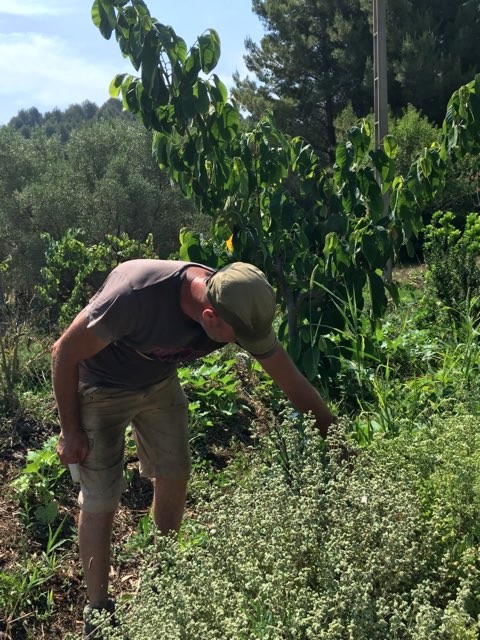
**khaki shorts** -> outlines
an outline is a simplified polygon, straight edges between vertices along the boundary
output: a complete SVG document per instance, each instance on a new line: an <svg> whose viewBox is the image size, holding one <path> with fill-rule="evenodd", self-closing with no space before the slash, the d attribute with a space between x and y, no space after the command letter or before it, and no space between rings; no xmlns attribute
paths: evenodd
<svg viewBox="0 0 480 640"><path fill-rule="evenodd" d="M107 513L115 510L126 486L123 475L124 459L125 429L131 423L136 446L141 475L152 478L157 477L188 479L190 472L190 460L188 436L188 402L175 373L161 382L143 390L125 390L81 385L79 393L81 425L88 435L90 448L87 458L80 466L80 480L81 488L78 499L81 509L91 513Z"/></svg>

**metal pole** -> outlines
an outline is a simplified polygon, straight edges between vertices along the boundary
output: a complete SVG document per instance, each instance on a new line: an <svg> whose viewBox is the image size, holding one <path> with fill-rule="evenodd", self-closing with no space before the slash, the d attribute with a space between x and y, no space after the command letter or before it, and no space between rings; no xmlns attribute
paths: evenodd
<svg viewBox="0 0 480 640"><path fill-rule="evenodd" d="M374 74L374 106L375 128L375 146L378 147L381 143L388 131L387 107L388 105L387 82L386 30L386 21L385 0L373 0L373 42Z"/></svg>
<svg viewBox="0 0 480 640"><path fill-rule="evenodd" d="M388 106L387 73L386 32L386 19L385 0L373 0L373 49L374 71L374 111L375 133L375 148L379 147L388 132ZM385 281L391 282L393 274L393 268L392 261L389 260L384 270L383 277ZM387 214L389 207L389 194L387 191L383 196L384 206L384 214ZM377 174L377 179L380 183L380 178Z"/></svg>

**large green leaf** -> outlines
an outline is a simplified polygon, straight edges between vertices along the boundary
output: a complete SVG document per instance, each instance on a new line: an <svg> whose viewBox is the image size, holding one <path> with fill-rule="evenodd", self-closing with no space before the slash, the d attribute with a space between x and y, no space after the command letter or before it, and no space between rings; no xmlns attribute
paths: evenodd
<svg viewBox="0 0 480 640"><path fill-rule="evenodd" d="M127 74L117 74L112 80L109 86L109 95L113 98L117 98L121 92L122 84Z"/></svg>
<svg viewBox="0 0 480 640"><path fill-rule="evenodd" d="M93 23L100 31L103 37L107 39L110 39L112 33L115 28L116 22L116 16L114 8L110 3L103 0L95 0L92 6L91 14Z"/></svg>
<svg viewBox="0 0 480 640"><path fill-rule="evenodd" d="M188 81L192 84L196 79L201 68L200 56L199 47L192 47L189 54L185 60L184 69L185 74L184 76L184 80Z"/></svg>
<svg viewBox="0 0 480 640"><path fill-rule="evenodd" d="M381 179L382 187L382 191L385 192L389 189L395 176L395 165L393 157L388 156L384 149L378 147L378 149L368 152L376 169Z"/></svg>
<svg viewBox="0 0 480 640"><path fill-rule="evenodd" d="M220 41L218 34L215 30L211 29L198 37L201 68L204 73L210 73L216 66L220 57L221 50Z"/></svg>
<svg viewBox="0 0 480 640"><path fill-rule="evenodd" d="M133 113L137 113L140 109L140 103L138 97L138 88L141 84L138 79L133 79L126 89L122 88L122 94L124 101L124 105L129 111Z"/></svg>
<svg viewBox="0 0 480 640"><path fill-rule="evenodd" d="M396 157L398 150L398 145L396 139L391 135L386 135L383 141L383 147L386 154L388 158L392 159Z"/></svg>
<svg viewBox="0 0 480 640"><path fill-rule="evenodd" d="M239 194L242 197L248 197L249 193L249 182L248 173L244 164L241 158L235 157L232 163L232 176L234 180L235 186L235 192Z"/></svg>
<svg viewBox="0 0 480 640"><path fill-rule="evenodd" d="M387 308L388 302L385 292L385 286L381 277L375 272L370 272L367 277L368 277L372 309L374 317L381 317Z"/></svg>
<svg viewBox="0 0 480 640"><path fill-rule="evenodd" d="M226 103L228 98L228 91L225 85L216 74L212 74L212 79L214 84L210 86L210 91L213 99L218 103Z"/></svg>
<svg viewBox="0 0 480 640"><path fill-rule="evenodd" d="M188 85L183 88L181 99L181 104L184 116L188 119L190 119L194 117L196 113L196 107L194 99L193 86Z"/></svg>
<svg viewBox="0 0 480 640"><path fill-rule="evenodd" d="M368 262L371 269L380 268L382 267L382 257L374 237L372 233L366 233L362 235L361 242L362 252Z"/></svg>
<svg viewBox="0 0 480 640"><path fill-rule="evenodd" d="M210 104L208 92L205 82L199 78L193 87L193 98L195 110L196 113L201 114L208 112Z"/></svg>

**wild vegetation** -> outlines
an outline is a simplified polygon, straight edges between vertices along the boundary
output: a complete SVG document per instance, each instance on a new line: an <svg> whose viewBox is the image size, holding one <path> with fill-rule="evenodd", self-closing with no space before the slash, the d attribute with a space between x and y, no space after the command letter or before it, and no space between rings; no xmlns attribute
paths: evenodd
<svg viewBox="0 0 480 640"><path fill-rule="evenodd" d="M371 0L307 0L252 0L252 8L264 26L265 34L258 44L247 37L245 63L252 75L242 78L236 73L233 95L255 120L261 118L267 109L272 109L281 130L293 136L300 135L309 141L318 153L333 161L337 138L334 121L349 104L357 117L364 117L373 107L372 38L373 9ZM445 115L444 108L453 91L480 72L478 33L480 19L476 3L460 0L397 0L385 2L389 105L394 115L398 118L408 104L412 104L435 124L440 125Z"/></svg>
<svg viewBox="0 0 480 640"><path fill-rule="evenodd" d="M251 358L231 348L179 372L190 398L191 436L194 464L186 518L179 540L157 538L149 515L150 485L138 477L132 438L127 439L126 477L129 487L122 502L115 532L112 590L117 597L119 630L111 629L106 637L153 638L402 638L476 638L479 631L479 445L476 425L480 403L478 288L451 306L444 301L433 273L439 265L454 264L449 251L458 245L454 237L441 257L435 253L425 272L420 266L394 271L400 295L397 306L391 303L384 319L373 328L364 312L350 329L360 342L371 341L376 356L342 361L336 382L326 391L341 420L326 444L282 399ZM2 629L5 638L75 637L85 597L76 556L74 512L76 488L55 455L56 421L48 380L48 358L31 328L20 338L17 353L19 379L13 389L17 407L2 422L1 461L5 482L2 510L0 601L3 614ZM345 442L352 455L347 465L336 454ZM457 270L443 271L453 289Z"/></svg>
<svg viewBox="0 0 480 640"><path fill-rule="evenodd" d="M0 515L0 637L15 640L77 638L85 598L75 544L76 488L55 454L58 425L49 379L49 350L52 342L117 262L137 256L181 257L219 266L234 259L252 260L266 271L279 292L278 334L306 375L319 387L340 418L325 443L313 429L309 418L295 414L252 358L232 346L179 372L189 397L193 470L185 521L178 539L157 537L149 512L152 485L138 477L133 440L128 433L125 472L128 485L116 522L111 582L117 601L117 628L105 619L105 638L327 640L474 640L480 633L480 451L476 426L480 407L480 226L478 221L479 77L453 94L441 130L408 105L381 149L372 149L368 119L356 125L348 108L336 120L341 136L331 168L303 139L286 136L271 116L245 123L220 80L212 73L220 52L218 35L209 30L190 50L173 30L152 18L142 0L95 0L92 19L106 38L113 34L139 74L115 77L110 88L135 118L85 105L64 115L24 112L0 133L0 217L4 233L0 239L0 471L4 479ZM416 251L426 262L401 268L399 259ZM382 270L392 258L396 264L392 282L384 282ZM52 129L54 119L65 128Z"/></svg>

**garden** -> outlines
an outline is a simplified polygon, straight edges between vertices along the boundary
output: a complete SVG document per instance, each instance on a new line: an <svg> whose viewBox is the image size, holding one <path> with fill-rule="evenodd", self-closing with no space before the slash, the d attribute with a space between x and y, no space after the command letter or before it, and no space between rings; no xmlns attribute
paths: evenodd
<svg viewBox="0 0 480 640"><path fill-rule="evenodd" d="M80 637L86 596L76 543L77 487L56 454L59 424L50 381L50 347L118 262L138 257L171 257L220 267L237 259L254 263L265 272L277 292L276 333L304 375L319 389L338 419L323 440L310 417L297 414L253 358L232 344L178 371L188 397L193 468L182 529L177 537L157 535L150 512L152 484L139 476L133 438L128 428L124 472L127 485L115 522L110 580L116 603L115 625L106 615L99 621L104 638L138 640L474 640L480 636L480 287L480 220L478 212L478 156L480 148L480 75L454 92L448 103L444 122L417 153L406 149L408 139L429 127L410 107L378 148L373 147L371 117L346 126L329 165L302 137L282 133L272 112L247 123L214 69L220 55L220 41L214 29L204 33L190 50L172 28L159 23L140 0L95 0L91 17L105 38L113 36L140 76L116 75L109 90L133 119L89 123L63 142L39 129L26 139L7 129L0 131L1 148L24 149L9 179L25 180L9 190L6 177L0 181L5 229L0 266L0 469L3 480L0 502L0 639L24 640ZM78 185L71 206L97 206L102 233L56 218L38 197L52 172L33 174L41 156L59 178L57 193L68 199L60 177L74 175ZM144 211L158 200L157 168L163 172L163 197L175 202L179 245L158 244L149 228L165 214L156 210L138 230L120 202L135 202L135 181L144 180ZM154 159L132 178L126 173L109 221L100 218L120 171L134 170L150 144ZM101 176L91 168L93 140L102 139ZM459 209L460 175L477 198ZM19 211L29 212L31 224L15 229ZM136 147L126 156L125 139Z"/></svg>
<svg viewBox="0 0 480 640"><path fill-rule="evenodd" d="M150 514L151 486L138 476L133 438L127 439L126 490L116 519L111 577L120 626L105 637L154 638L458 638L478 638L480 606L479 512L480 508L478 417L480 399L478 295L451 307L450 298L459 277L457 266L466 256L460 238L455 237L445 253L432 250L428 265L394 269L399 294L398 304L390 303L384 318L367 333L367 308L345 332L371 343L373 353L363 353L361 360L342 359L338 376L324 391L340 420L325 443L308 420L295 413L250 356L231 347L179 372L190 401L191 441L194 462L185 521L178 539L157 537ZM1 525L1 588L2 632L7 638L78 637L85 597L75 540L76 487L55 454L58 427L49 383L48 352L40 337L23 332L14 346L2 339L2 377L14 363L19 372L14 391L18 407L2 420L1 459L4 484ZM462 276L479 287L478 264L466 262Z"/></svg>

